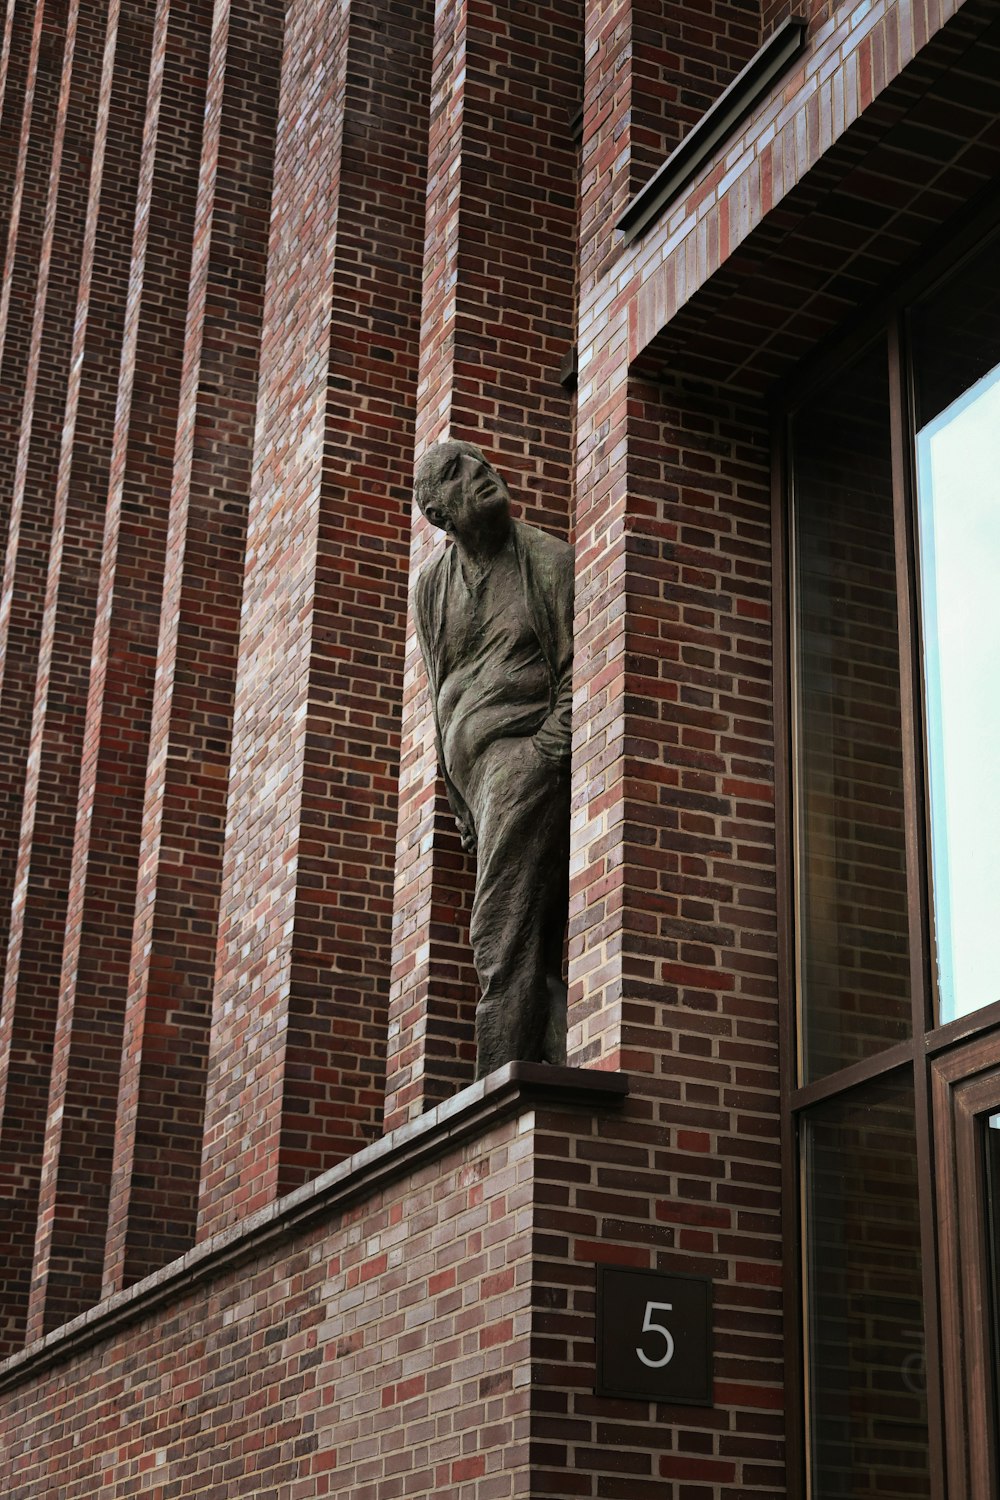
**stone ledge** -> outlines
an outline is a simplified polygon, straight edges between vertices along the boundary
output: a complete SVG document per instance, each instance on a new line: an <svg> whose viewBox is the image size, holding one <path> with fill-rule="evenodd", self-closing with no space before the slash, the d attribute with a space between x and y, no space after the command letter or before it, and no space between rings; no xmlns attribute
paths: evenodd
<svg viewBox="0 0 1000 1500"><path fill-rule="evenodd" d="M627 1075L580 1068L554 1067L538 1063L514 1062L465 1089L420 1117L395 1129L299 1189L198 1245L163 1269L108 1298L0 1364L0 1391L30 1380L49 1367L78 1354L187 1291L273 1248L277 1244L446 1153L455 1145L535 1106L596 1108L621 1105L630 1089Z"/></svg>

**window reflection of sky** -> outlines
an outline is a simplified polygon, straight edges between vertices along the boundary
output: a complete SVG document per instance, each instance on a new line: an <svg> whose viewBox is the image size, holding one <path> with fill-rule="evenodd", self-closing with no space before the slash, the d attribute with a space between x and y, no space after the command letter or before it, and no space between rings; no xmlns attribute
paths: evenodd
<svg viewBox="0 0 1000 1500"><path fill-rule="evenodd" d="M917 444L923 618L936 941L941 1023L1000 999L1000 788L997 775L1000 738L1000 686L997 681L1000 649L1000 369L999 365L919 432Z"/></svg>

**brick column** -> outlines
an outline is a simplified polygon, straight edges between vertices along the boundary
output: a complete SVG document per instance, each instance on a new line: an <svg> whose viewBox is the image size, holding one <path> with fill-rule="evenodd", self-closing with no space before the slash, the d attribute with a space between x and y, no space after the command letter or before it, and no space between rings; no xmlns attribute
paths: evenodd
<svg viewBox="0 0 1000 1500"><path fill-rule="evenodd" d="M618 1064L609 1040L607 1056L583 1044L597 1025L615 1040L620 984L617 924L625 887L613 833L621 821L625 616L621 594L625 565L628 468L626 462L627 385L621 379L625 330L609 341L606 331L613 314L594 305L618 254L621 238L613 228L633 192L632 110L639 97L631 0L605 0L587 5L581 189L578 425L577 430L577 557L574 656L574 751L569 960L570 989L568 1062ZM596 995L590 976L599 967L605 982Z"/></svg>
<svg viewBox="0 0 1000 1500"><path fill-rule="evenodd" d="M7 4L0 54L0 223L7 224L17 179L17 169L26 87L32 55L32 41L34 30L35 7L33 3L15 3Z"/></svg>
<svg viewBox="0 0 1000 1500"><path fill-rule="evenodd" d="M572 403L559 381L560 367L573 345L577 159L571 124L580 99L582 6L575 0L548 5L487 4L485 0L438 0L436 18L418 428L419 449L445 435L478 442L506 473L524 518L566 536L569 528L572 482ZM473 1079L474 1011L478 991L468 944L468 916L473 884L473 862L463 855L438 781L425 679L412 626L407 645L396 891L396 950L390 1020L386 1124L400 1125ZM417 517L409 566L413 578L442 541Z"/></svg>
<svg viewBox="0 0 1000 1500"><path fill-rule="evenodd" d="M143 821L106 1253L105 1292L115 1291L168 1262L193 1244L196 1224L212 990L216 949L238 636L270 209L284 10L279 0L220 0L215 16L167 551L167 561Z"/></svg>
<svg viewBox="0 0 1000 1500"><path fill-rule="evenodd" d="M591 1160L595 1192L567 1184L567 1209L544 1219L544 1259L555 1251L567 1261L579 1331L593 1310L581 1263L606 1261L712 1276L716 1346L714 1410L692 1413L629 1479L634 1489L721 1495L749 1485L779 1493L782 1425L780 1179L770 606L770 460L764 409L749 396L685 376L682 352L630 365L629 318L645 264L669 263L666 220L636 250L629 271L613 224L649 167L650 82L659 76L643 53L659 34L639 32L641 13L610 0L589 13L581 280L574 757L570 949L570 1062L629 1073L630 1093L617 1150L595 1140L569 1161ZM552 1397L550 1442L580 1443L590 1374L579 1370L579 1398ZM712 7L669 6L671 24L702 28ZM759 1465L740 1461L764 1432L775 1445ZM682 264L709 249L704 235L672 252ZM585 1210L607 1214L588 1244ZM558 1387L573 1386L556 1356L548 1366ZM603 1443L615 1418L590 1430Z"/></svg>
<svg viewBox="0 0 1000 1500"><path fill-rule="evenodd" d="M339 1161L377 1133L381 1122L389 965L393 838L417 355L431 25L428 6L400 0L325 6L294 0L288 12L275 165L275 199L262 344L258 428L251 496L202 1180L201 1233L209 1233Z"/></svg>
<svg viewBox="0 0 1000 1500"><path fill-rule="evenodd" d="M12 1344L23 1338L62 952L95 605L128 275L151 25L136 6L119 21L113 4L106 16L108 45L105 49L103 6L80 7L71 90L64 98L62 169L53 185L47 264L46 360L35 373L34 422L27 425L19 476L19 508L33 518L11 555L28 557L40 571L43 559L32 555L51 540L28 759L0 1031L0 1092L5 1104L0 1132L0 1167L5 1181L3 1287ZM9 619L23 619L25 598L11 599ZM46 515L54 494L54 515Z"/></svg>
<svg viewBox="0 0 1000 1500"><path fill-rule="evenodd" d="M749 1018L759 974L773 971L773 890L759 898L754 889L773 881L773 807L769 688L762 660L769 641L768 455L763 414L692 387L647 387L629 376L625 299L609 295L606 282L621 240L613 228L631 193L649 139L635 125L651 111L650 0L636 8L612 0L589 13L581 286L577 536L576 699L570 950L570 1060L582 1065L670 1073L653 1025L658 1001L718 1012L725 994L744 988ZM672 7L685 37L684 57L700 60L686 43L715 24L719 67L697 66L692 86L707 105L738 69L753 39L733 7Z"/></svg>
<svg viewBox="0 0 1000 1500"><path fill-rule="evenodd" d="M160 618L173 452L177 420L212 14L208 0L160 0L155 22L132 258L90 681L42 1176L28 1337L35 1337L92 1304L100 1294L150 722Z"/></svg>
<svg viewBox="0 0 1000 1500"><path fill-rule="evenodd" d="M606 394L595 416L625 434L624 484L597 444L582 475L580 518L592 559L579 583L580 758L574 783L577 799L571 904L570 1053L576 1063L671 1075L679 1060L663 1053L686 1045L661 1033L664 1024L684 1033L721 1032L776 1037L774 1006L773 750L770 719L769 454L762 411L679 382L673 392L632 381L620 407ZM625 495L610 525L621 537L612 560L596 540L604 532L615 486ZM581 425L592 438L594 417L587 414Z"/></svg>
<svg viewBox="0 0 1000 1500"><path fill-rule="evenodd" d="M43 256L51 255L51 232L46 236L53 151L59 121L66 118L59 101L67 20L66 0L39 0L35 13L20 122L20 132L10 193L0 290L0 531L9 538L0 603L0 842L0 978L5 960L37 656L37 627L11 619L19 517L12 509L33 347L37 371L40 318L44 315L46 272L41 272ZM11 125L17 124L17 77L11 76ZM11 28L12 65L14 43L22 38ZM48 544L47 528L43 527L42 550Z"/></svg>

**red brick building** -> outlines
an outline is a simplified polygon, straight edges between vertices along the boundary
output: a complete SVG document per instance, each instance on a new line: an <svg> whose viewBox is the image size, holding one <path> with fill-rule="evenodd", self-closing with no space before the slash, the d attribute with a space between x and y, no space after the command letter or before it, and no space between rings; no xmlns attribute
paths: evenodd
<svg viewBox="0 0 1000 1500"><path fill-rule="evenodd" d="M990 913L1000 914L1000 803L994 709L1000 453L1000 0L626 0L8 0L0 66L0 493L5 541L0 616L0 1428L0 1491L12 1500L607 1497L986 1500L997 1492L1000 985ZM407 604L412 578L441 541L411 507L414 459L444 434L481 443L508 477L523 517L574 542L577 556L568 1068L516 1064L473 1084L475 983L466 936L473 879L437 779L430 705ZM709 1328L683 1321L706 1293Z"/></svg>

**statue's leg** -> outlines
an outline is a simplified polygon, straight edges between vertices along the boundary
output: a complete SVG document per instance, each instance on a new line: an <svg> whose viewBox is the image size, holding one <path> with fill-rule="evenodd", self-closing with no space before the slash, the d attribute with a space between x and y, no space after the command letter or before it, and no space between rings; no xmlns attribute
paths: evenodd
<svg viewBox="0 0 1000 1500"><path fill-rule="evenodd" d="M483 1076L511 1060L562 1060L565 1055L565 986L560 975L568 905L569 778L545 762L528 739L506 739L491 745L477 778L476 819L478 834L478 869L470 934L482 993L476 1016L477 1076Z"/></svg>

